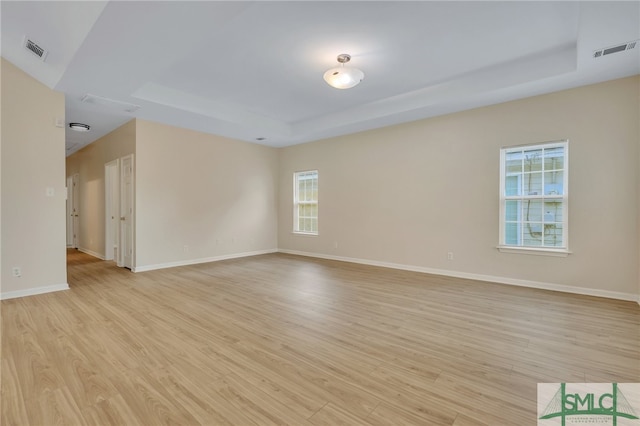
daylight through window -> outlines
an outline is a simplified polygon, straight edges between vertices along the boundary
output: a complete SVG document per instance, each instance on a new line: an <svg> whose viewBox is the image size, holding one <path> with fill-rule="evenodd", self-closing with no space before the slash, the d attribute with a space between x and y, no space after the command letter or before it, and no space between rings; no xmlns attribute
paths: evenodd
<svg viewBox="0 0 640 426"><path fill-rule="evenodd" d="M318 170L312 171L294 172L294 232L317 235L318 233Z"/></svg>
<svg viewBox="0 0 640 426"><path fill-rule="evenodd" d="M502 247L528 248L555 251L566 251L568 247L567 232L568 219L567 202L568 170L568 141L562 141L537 145L503 148L501 152L500 241Z"/></svg>

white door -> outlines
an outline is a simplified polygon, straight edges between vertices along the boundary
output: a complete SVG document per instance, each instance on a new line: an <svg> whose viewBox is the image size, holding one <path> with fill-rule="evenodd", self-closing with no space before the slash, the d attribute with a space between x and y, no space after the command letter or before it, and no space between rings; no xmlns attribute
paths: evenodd
<svg viewBox="0 0 640 426"><path fill-rule="evenodd" d="M66 243L67 247L73 247L74 236L73 221L73 180L72 176L68 176L66 180L66 235L67 233Z"/></svg>
<svg viewBox="0 0 640 426"><path fill-rule="evenodd" d="M113 161L105 164L105 260L110 260L119 259L118 250L120 235L119 229L120 217L120 188L119 161L117 159Z"/></svg>
<svg viewBox="0 0 640 426"><path fill-rule="evenodd" d="M80 202L79 197L79 174L75 173L72 177L71 190L71 207L72 237L72 241L71 248L79 248L79 233L80 227L79 223L80 217L79 206Z"/></svg>
<svg viewBox="0 0 640 426"><path fill-rule="evenodd" d="M121 188L120 193L120 257L121 261L118 265L131 269L133 268L133 242L134 228L133 224L134 186L134 167L133 154L121 158L120 167L120 184Z"/></svg>

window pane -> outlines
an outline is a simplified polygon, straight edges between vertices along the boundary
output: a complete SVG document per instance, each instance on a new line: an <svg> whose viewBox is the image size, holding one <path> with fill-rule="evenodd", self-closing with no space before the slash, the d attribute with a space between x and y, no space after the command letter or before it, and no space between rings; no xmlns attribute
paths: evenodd
<svg viewBox="0 0 640 426"><path fill-rule="evenodd" d="M543 204L541 200L528 200L524 203L523 216L523 220L526 221L538 222L542 222L542 204Z"/></svg>
<svg viewBox="0 0 640 426"><path fill-rule="evenodd" d="M564 162L564 148L562 147L555 148L545 149L544 158L544 169L548 171L549 170L562 170Z"/></svg>
<svg viewBox="0 0 640 426"><path fill-rule="evenodd" d="M564 193L563 183L564 175L564 171L555 171L551 172L545 172L544 177L544 195L563 195Z"/></svg>
<svg viewBox="0 0 640 426"><path fill-rule="evenodd" d="M520 185L521 179L521 175L516 175L512 176L507 176L505 179L505 196L512 196L521 195L521 191Z"/></svg>
<svg viewBox="0 0 640 426"><path fill-rule="evenodd" d="M304 188L305 188L304 184L304 180L298 180L298 200L302 201L303 199L304 201Z"/></svg>
<svg viewBox="0 0 640 426"><path fill-rule="evenodd" d="M313 180L310 179L308 182L307 193L307 200L309 201L313 201L313 192L314 194L313 187Z"/></svg>
<svg viewBox="0 0 640 426"><path fill-rule="evenodd" d="M524 228L523 245L528 246L542 246L542 230L543 228L542 223L536 223L528 222L524 224Z"/></svg>
<svg viewBox="0 0 640 426"><path fill-rule="evenodd" d="M520 215L521 207L521 201L508 200L506 201L505 220L508 221L518 221Z"/></svg>
<svg viewBox="0 0 640 426"><path fill-rule="evenodd" d="M562 224L553 224L549 225L545 225L544 245L550 247L564 247L563 240L563 228Z"/></svg>
<svg viewBox="0 0 640 426"><path fill-rule="evenodd" d="M542 171L542 149L535 149L537 150L524 151L524 172L533 171Z"/></svg>
<svg viewBox="0 0 640 426"><path fill-rule="evenodd" d="M524 195L542 195L542 173L538 172L539 173L528 173L524 175Z"/></svg>
<svg viewBox="0 0 640 426"><path fill-rule="evenodd" d="M563 215L562 202L551 202L547 201L544 205L544 220L545 224L558 222L563 223Z"/></svg>
<svg viewBox="0 0 640 426"><path fill-rule="evenodd" d="M520 225L519 223L505 223L505 244L512 245L519 245Z"/></svg>
<svg viewBox="0 0 640 426"><path fill-rule="evenodd" d="M507 174L514 173L522 173L522 154L521 150L516 152L511 152L506 154L506 167L505 169Z"/></svg>

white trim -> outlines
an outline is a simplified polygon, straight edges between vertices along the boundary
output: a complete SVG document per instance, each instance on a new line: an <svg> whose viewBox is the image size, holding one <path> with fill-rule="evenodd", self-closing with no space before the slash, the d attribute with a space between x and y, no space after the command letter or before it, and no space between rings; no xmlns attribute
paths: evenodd
<svg viewBox="0 0 640 426"><path fill-rule="evenodd" d="M318 233L304 232L296 231L292 231L291 233L292 235L303 236L317 237L319 235Z"/></svg>
<svg viewBox="0 0 640 426"><path fill-rule="evenodd" d="M281 253L311 257L383 267L439 275L503 284L570 293L630 301L636 301L640 302L639 296L635 294L629 293L615 292L606 290L585 288L552 283L548 283L505 277L494 276L424 267L363 259L344 257L293 250L279 249Z"/></svg>
<svg viewBox="0 0 640 426"><path fill-rule="evenodd" d="M549 248L537 248L518 246L508 246L500 245L496 248L501 252L506 253L523 254L545 256L566 257L573 252L565 249L556 249L556 250Z"/></svg>
<svg viewBox="0 0 640 426"><path fill-rule="evenodd" d="M78 247L78 251L88 254L101 260L105 260L105 256L104 255L94 251L84 248Z"/></svg>
<svg viewBox="0 0 640 426"><path fill-rule="evenodd" d="M278 252L278 249L268 249L266 250L262 250L224 255L205 258L193 259L181 261L170 262L159 264L139 266L132 268L132 272L143 272L161 269L205 263L214 262L224 260L268 254Z"/></svg>
<svg viewBox="0 0 640 426"><path fill-rule="evenodd" d="M60 291L65 290L69 290L69 284L65 283L61 284L39 287L33 288L2 293L0 293L0 300L4 300L17 298L47 293Z"/></svg>

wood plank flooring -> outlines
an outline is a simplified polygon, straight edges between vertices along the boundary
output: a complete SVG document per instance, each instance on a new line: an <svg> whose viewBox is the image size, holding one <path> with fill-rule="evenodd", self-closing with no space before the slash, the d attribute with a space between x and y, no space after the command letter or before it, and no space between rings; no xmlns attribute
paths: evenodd
<svg viewBox="0 0 640 426"><path fill-rule="evenodd" d="M272 425L536 425L537 382L640 382L640 308L638 304L280 254L267 255L135 274L73 250L68 253L70 291L2 301L1 425Z"/></svg>

